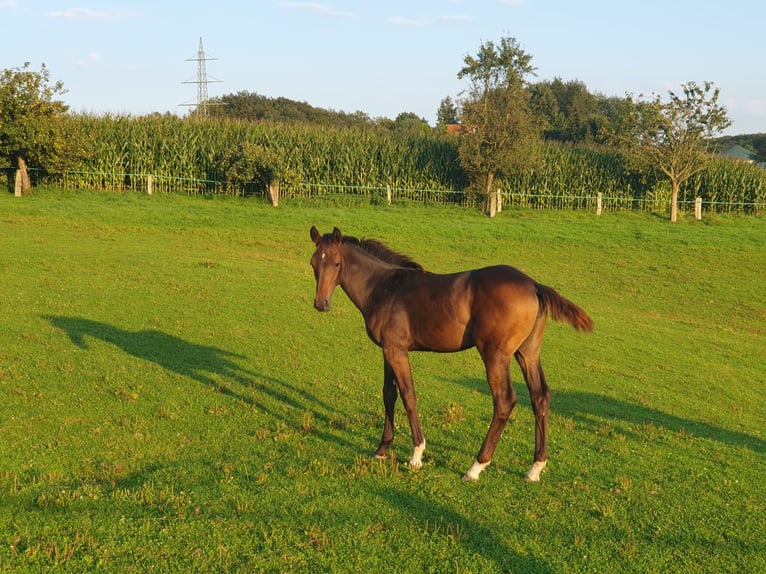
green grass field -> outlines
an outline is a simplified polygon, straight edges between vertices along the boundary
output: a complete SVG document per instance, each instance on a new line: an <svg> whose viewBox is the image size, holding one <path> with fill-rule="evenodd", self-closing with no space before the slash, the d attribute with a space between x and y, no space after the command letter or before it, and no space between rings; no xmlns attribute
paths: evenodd
<svg viewBox="0 0 766 574"><path fill-rule="evenodd" d="M759 217L686 219L673 226L663 217L645 214L506 211L493 220L460 208L270 206L246 200L39 190L26 198L0 197L0 572L473 572L477 573L766 572L766 219ZM564 325L549 323L542 359L552 391L550 462L539 484L523 483L533 452L533 417L517 366L512 371L521 400L489 466L478 483L461 482L486 433L492 405L477 352L412 355L413 371L428 448L420 472L404 466L412 451L406 417L398 404L397 436L389 461L372 460L382 429L382 358L366 337L361 316L339 289L330 314L314 312L310 225L324 232L336 225L348 234L381 239L434 271L448 272L495 263L514 264L582 306L595 319L595 332L583 335Z"/></svg>

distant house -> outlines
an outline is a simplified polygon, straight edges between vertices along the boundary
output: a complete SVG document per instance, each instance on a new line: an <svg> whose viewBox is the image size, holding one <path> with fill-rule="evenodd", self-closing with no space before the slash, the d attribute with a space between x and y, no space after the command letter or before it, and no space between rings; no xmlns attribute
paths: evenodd
<svg viewBox="0 0 766 574"><path fill-rule="evenodd" d="M462 135L467 133L471 133L475 132L475 128L461 124L446 124L447 133Z"/></svg>
<svg viewBox="0 0 766 574"><path fill-rule="evenodd" d="M721 153L722 156L739 161L752 164L756 163L758 158L756 154L739 145L734 145Z"/></svg>

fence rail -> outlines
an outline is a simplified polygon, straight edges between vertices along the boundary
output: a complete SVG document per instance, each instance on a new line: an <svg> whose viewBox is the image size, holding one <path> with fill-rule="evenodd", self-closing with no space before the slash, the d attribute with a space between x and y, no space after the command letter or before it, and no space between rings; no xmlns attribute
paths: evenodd
<svg viewBox="0 0 766 574"><path fill-rule="evenodd" d="M66 189L92 189L105 191L151 193L183 193L191 195L228 195L271 200L267 190L252 182L241 185L233 185L225 182L149 174L72 171L51 175L38 170L29 169L34 185L49 185ZM372 186L337 185L318 182L302 182L290 187L282 186L279 197L284 201L315 202L320 204L347 205L414 203L479 207L484 199L476 194L461 190L404 188L384 185ZM645 197L633 197L626 193L621 195L594 192L564 195L539 192L535 190L511 191L500 191L502 206L541 209L667 212L670 205L670 195L661 194ZM695 204L701 204L703 211L733 214L758 214L766 211L766 202L733 202L679 198L678 207L683 212L695 212Z"/></svg>

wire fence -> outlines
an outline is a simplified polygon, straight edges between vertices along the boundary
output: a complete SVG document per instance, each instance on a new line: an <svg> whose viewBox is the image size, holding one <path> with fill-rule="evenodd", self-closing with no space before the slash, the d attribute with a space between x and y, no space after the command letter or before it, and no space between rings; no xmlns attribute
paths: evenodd
<svg viewBox="0 0 766 574"><path fill-rule="evenodd" d="M117 192L156 193L198 195L227 195L273 201L267 189L255 182L236 184L218 181L149 174L70 171L60 174L48 174L38 169L30 169L30 176L34 185L52 186L67 190L88 189ZM486 198L478 193L463 190L423 189L396 187L384 185L374 186L335 185L318 182L300 182L289 186L282 186L279 197L282 206L286 203L347 206L412 204L461 206L468 208L481 208ZM665 213L670 209L670 194L660 194L636 197L629 194L601 193L595 189L584 192L568 194L554 194L531 190L513 191L505 190L500 192L502 208L514 208L599 211L639 211ZM734 214L760 214L766 212L766 202L703 200L684 196L679 198L678 207L681 212L694 212L696 202L706 212ZM4 168L8 173L8 181L12 182L12 168Z"/></svg>

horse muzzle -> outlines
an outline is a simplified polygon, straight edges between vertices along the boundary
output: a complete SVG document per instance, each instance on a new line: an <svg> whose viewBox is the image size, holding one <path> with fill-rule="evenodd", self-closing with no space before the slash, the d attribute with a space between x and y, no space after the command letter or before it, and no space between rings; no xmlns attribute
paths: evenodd
<svg viewBox="0 0 766 574"><path fill-rule="evenodd" d="M314 302L314 306L316 310L322 312L326 312L330 311L331 306L331 302L329 298L315 298Z"/></svg>

